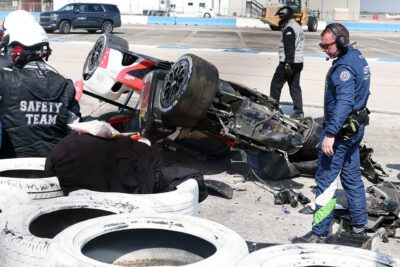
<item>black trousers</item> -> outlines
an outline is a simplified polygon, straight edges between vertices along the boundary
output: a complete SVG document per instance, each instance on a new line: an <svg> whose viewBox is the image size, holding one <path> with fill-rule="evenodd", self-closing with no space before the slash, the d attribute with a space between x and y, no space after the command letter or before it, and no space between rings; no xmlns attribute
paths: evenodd
<svg viewBox="0 0 400 267"><path fill-rule="evenodd" d="M279 104L282 89L285 83L288 82L290 93L293 103L293 108L295 113L303 113L303 106L302 93L300 85L300 75L303 68L303 63L296 63L292 64L293 75L289 76L287 75L284 67L286 63L280 62L274 74L273 78L271 82L270 91L270 96L276 100Z"/></svg>

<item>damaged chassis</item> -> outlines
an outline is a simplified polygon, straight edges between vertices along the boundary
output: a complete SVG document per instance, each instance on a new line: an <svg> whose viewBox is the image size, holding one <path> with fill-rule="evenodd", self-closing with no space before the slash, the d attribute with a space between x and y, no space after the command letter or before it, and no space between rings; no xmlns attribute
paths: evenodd
<svg viewBox="0 0 400 267"><path fill-rule="evenodd" d="M294 120L282 114L275 100L255 90L236 83L219 79L218 69L213 64L195 55L185 54L174 63L157 59L130 51L126 40L111 34L103 34L97 41L87 57L83 72L83 82L80 91L132 111L128 120L123 123L122 131L138 131L153 142L163 139L180 129L184 129L191 132L199 132L207 138L218 140L226 147L235 147L245 152L245 161L250 164L255 173L266 179L278 179L292 177L300 174L303 171L289 162L311 162L310 166L306 165L306 173L315 168L316 156L316 148L321 127L313 118L307 117L301 120ZM140 91L139 107L136 111L127 105L133 91ZM126 98L123 105L114 102L126 94Z"/></svg>

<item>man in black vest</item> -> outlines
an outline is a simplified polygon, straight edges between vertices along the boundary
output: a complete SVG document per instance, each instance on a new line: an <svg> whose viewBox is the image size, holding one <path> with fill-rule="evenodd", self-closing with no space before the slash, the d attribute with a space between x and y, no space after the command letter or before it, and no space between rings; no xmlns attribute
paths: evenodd
<svg viewBox="0 0 400 267"><path fill-rule="evenodd" d="M288 5L280 8L276 14L279 16L280 20L279 24L282 29L282 34L279 46L279 64L274 74L270 87L270 96L276 100L279 104L282 89L285 83L288 83L290 94L293 101L293 107L294 113L290 116L295 119L301 119L304 115L303 108L302 93L300 85L300 75L303 68L304 55L303 52L305 38L304 37L304 33L300 25L295 20L293 11Z"/></svg>
<svg viewBox="0 0 400 267"><path fill-rule="evenodd" d="M0 119L3 125L3 137L0 158L21 157L45 157L55 144L69 133L69 128L66 124L79 120L79 105L75 98L75 89L72 81L47 68L44 60L47 60L51 52L46 33L37 23L22 23L8 26L0 43L1 58L5 59L10 58L10 66L0 69Z"/></svg>

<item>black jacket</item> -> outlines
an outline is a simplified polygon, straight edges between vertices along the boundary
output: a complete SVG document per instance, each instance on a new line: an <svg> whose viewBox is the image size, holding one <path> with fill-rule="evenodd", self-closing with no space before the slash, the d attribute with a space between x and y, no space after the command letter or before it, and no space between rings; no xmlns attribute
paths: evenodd
<svg viewBox="0 0 400 267"><path fill-rule="evenodd" d="M156 181L156 173L164 165L160 151L143 143L135 141L127 137L116 139L105 139L85 134L71 134L66 137L57 144L47 157L46 162L45 171L47 175L57 175L62 190L65 194L78 189L84 189L106 192L139 193L142 194L153 192Z"/></svg>
<svg viewBox="0 0 400 267"><path fill-rule="evenodd" d="M79 105L75 98L75 89L72 81L46 68L43 62L31 62L21 69L10 69L4 68L0 70L0 119L3 124L3 143L0 152L0 158L19 157L45 157L54 145L65 136L69 133L67 124L73 113L79 117Z"/></svg>

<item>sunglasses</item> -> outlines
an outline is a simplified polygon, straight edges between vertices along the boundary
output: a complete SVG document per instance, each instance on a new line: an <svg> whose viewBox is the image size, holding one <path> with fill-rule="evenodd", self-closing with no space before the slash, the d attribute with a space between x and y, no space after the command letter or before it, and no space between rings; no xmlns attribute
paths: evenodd
<svg viewBox="0 0 400 267"><path fill-rule="evenodd" d="M323 50L329 50L333 44L335 44L336 41L333 41L333 42L326 44L319 43L319 47Z"/></svg>

